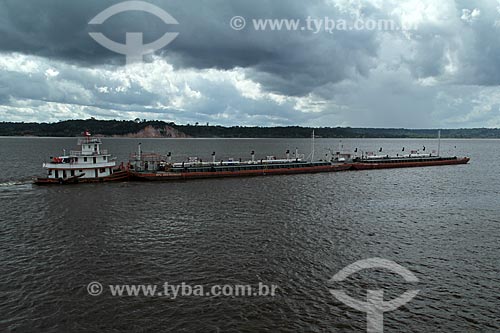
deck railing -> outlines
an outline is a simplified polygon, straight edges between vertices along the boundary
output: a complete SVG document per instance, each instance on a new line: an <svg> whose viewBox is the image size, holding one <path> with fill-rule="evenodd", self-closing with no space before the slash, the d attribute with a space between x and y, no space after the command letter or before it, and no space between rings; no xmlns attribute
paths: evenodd
<svg viewBox="0 0 500 333"><path fill-rule="evenodd" d="M96 144L101 144L102 142L100 138L82 138L84 139L79 139L78 142L79 145L84 144L93 144L98 143Z"/></svg>
<svg viewBox="0 0 500 333"><path fill-rule="evenodd" d="M101 155L108 155L108 150L106 149L101 149L99 153L95 152L90 152L90 154L84 154L80 151L70 151L70 155L73 156L78 156L89 157Z"/></svg>

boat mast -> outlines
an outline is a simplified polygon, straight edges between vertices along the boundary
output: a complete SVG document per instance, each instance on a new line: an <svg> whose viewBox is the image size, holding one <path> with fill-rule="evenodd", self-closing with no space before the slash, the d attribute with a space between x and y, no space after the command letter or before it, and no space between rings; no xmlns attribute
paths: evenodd
<svg viewBox="0 0 500 333"><path fill-rule="evenodd" d="M437 156L440 157L440 153L441 139L441 130L438 130L438 147Z"/></svg>

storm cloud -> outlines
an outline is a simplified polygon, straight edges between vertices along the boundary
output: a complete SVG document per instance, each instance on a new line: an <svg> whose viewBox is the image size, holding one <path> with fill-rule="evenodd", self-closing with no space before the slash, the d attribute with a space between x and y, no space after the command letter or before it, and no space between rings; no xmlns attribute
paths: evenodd
<svg viewBox="0 0 500 333"><path fill-rule="evenodd" d="M7 121L51 121L72 118L132 119L136 117L181 122L206 122L225 125L290 125L400 127L494 127L500 125L500 40L500 2L493 0L477 2L465 1L390 0L258 1L148 1L171 14L180 24L168 25L150 13L125 12L110 18L102 25L92 26L87 23L103 10L121 1L5 0L0 3L0 118ZM352 21L357 20L389 20L415 28L408 31L373 29L313 32L306 29L257 31L252 24L254 19L285 19L305 21L308 17ZM172 43L145 58L145 62L125 66L125 56L106 49L91 38L88 32L101 32L111 40L124 44L126 32L143 32L145 42L153 42L167 31L180 33ZM231 28L230 19L235 16L246 18L247 26L239 31Z"/></svg>

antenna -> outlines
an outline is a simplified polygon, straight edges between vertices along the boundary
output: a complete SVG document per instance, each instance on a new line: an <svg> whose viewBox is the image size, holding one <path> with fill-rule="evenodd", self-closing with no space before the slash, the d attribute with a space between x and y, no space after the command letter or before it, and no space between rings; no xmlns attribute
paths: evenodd
<svg viewBox="0 0 500 333"><path fill-rule="evenodd" d="M312 136L312 145L311 158L311 162L315 161L314 160L315 146L315 132L313 129Z"/></svg>
<svg viewBox="0 0 500 333"><path fill-rule="evenodd" d="M441 139L441 130L438 130L438 147L437 156L440 157L440 153Z"/></svg>

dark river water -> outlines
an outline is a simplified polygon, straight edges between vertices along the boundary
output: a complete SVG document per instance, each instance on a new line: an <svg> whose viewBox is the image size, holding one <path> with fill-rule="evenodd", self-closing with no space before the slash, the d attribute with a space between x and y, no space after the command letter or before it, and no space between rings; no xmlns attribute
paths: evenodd
<svg viewBox="0 0 500 333"><path fill-rule="evenodd" d="M442 140L442 155L467 155L473 159L468 165L405 169L160 183L122 183L45 187L31 186L30 176L43 173L41 163L49 157L75 147L76 139L28 138L0 138L0 332L366 332L367 315L340 302L330 293L329 288L341 289L362 302L366 300L367 290L384 289L386 302L411 289L421 290L414 299L395 310L383 314L384 332L499 332L500 326L500 140ZM173 152L175 159L197 156L208 160L213 150L219 158L249 158L250 150L255 150L258 158L298 148L307 155L311 145L309 140L258 139L210 140L141 139L143 151ZM113 296L107 286L122 284L162 285L166 283L205 286L247 284L255 286L259 283L278 286L275 296L180 296L174 299L160 296ZM401 276L385 269L368 269L349 276L345 281L334 284L328 281L344 267L359 260L375 257L391 260L413 272L419 282L407 282ZM343 140L345 148L398 153L404 145L407 149L437 149L435 140L370 140ZM104 145L121 160L126 160L139 141L134 139L104 139ZM317 157L323 155L328 147L337 150L338 140L317 139L316 144ZM86 287L93 281L100 282L104 289L100 296L90 296Z"/></svg>

